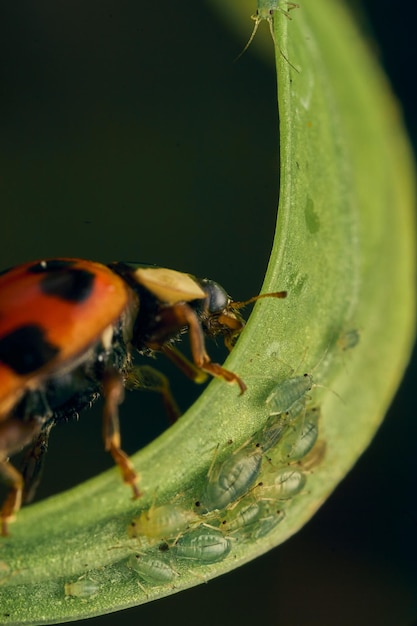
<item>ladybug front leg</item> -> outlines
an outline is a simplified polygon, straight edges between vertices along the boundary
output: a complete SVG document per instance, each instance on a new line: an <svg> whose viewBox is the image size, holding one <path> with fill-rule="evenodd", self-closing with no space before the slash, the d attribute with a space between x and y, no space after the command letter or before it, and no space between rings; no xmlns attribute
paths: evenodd
<svg viewBox="0 0 417 626"><path fill-rule="evenodd" d="M170 315L174 317L177 323L177 328L188 327L189 333L191 351L194 363L197 368L215 377L221 378L230 383L237 383L242 393L246 390L246 385L238 375L224 368L220 365L212 362L205 348L204 335L199 321L195 312L185 303L178 303L169 308ZM163 345L162 350L169 358L178 364L178 354L169 343ZM182 367L183 371L187 371Z"/></svg>
<svg viewBox="0 0 417 626"><path fill-rule="evenodd" d="M124 386L122 377L117 371L111 370L104 375L103 382L104 409L103 412L103 436L106 451L110 452L115 462L119 467L122 473L123 481L131 486L133 493L133 498L138 498L141 494L137 486L138 476L125 452L121 448L120 431L119 427L118 406L123 401L124 395Z"/></svg>
<svg viewBox="0 0 417 626"><path fill-rule="evenodd" d="M197 384L201 384L206 382L208 378L208 374L203 371L192 362L173 344L165 344L162 348L162 352L192 381Z"/></svg>
<svg viewBox="0 0 417 626"><path fill-rule="evenodd" d="M13 521L17 512L21 506L24 481L23 477L20 472L13 467L7 459L12 454L19 451L36 437L42 428L42 421L35 419L25 422L16 418L9 418L0 424L0 476L5 484L10 487L9 493L0 511L1 527L1 533L4 537L8 535L8 524Z"/></svg>

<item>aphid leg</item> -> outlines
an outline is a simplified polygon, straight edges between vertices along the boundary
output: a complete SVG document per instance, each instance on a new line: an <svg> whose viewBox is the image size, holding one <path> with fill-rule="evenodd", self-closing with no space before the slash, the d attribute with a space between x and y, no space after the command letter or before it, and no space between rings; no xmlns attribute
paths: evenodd
<svg viewBox="0 0 417 626"><path fill-rule="evenodd" d="M125 384L127 389L139 389L156 392L161 394L163 403L170 422L173 423L181 416L181 412L172 394L168 378L163 374L151 366L135 366L128 374L127 379Z"/></svg>
<svg viewBox="0 0 417 626"><path fill-rule="evenodd" d="M287 10L285 10L280 6L279 8L280 12L284 14L288 19L292 19L290 12L291 11L295 9L299 8L299 4L291 2L287 2L285 3L287 6Z"/></svg>
<svg viewBox="0 0 417 626"><path fill-rule="evenodd" d="M246 390L246 386L239 376L216 363L212 363L205 349L204 337L203 332L195 312L185 303L180 303L170 307L172 314L176 317L178 327L188 327L190 340L191 351L194 363L197 368L215 377L222 378L229 383L237 383L242 393ZM168 344L163 345L163 352L171 358L172 347Z"/></svg>
<svg viewBox="0 0 417 626"><path fill-rule="evenodd" d="M103 383L103 394L105 402L103 413L103 435L105 446L105 450L110 452L115 462L119 467L122 473L123 481L131 486L133 493L133 498L138 498L141 494L137 486L138 476L125 452L121 449L121 445L119 425L118 408L119 404L123 401L124 393L124 387L121 375L116 370L111 370L104 376Z"/></svg>
<svg viewBox="0 0 417 626"><path fill-rule="evenodd" d="M1 526L1 533L4 537L8 535L8 524L14 520L15 515L21 506L24 481L22 474L9 463L8 458L10 455L20 450L32 440L38 433L43 425L41 420L35 419L25 422L21 420L12 418L7 420L0 425L0 476L5 484L9 486L10 490L0 512Z"/></svg>

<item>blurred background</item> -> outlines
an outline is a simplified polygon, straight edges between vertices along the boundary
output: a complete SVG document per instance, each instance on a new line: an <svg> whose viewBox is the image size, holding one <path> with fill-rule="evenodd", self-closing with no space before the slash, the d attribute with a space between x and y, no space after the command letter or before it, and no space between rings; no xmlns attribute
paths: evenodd
<svg viewBox="0 0 417 626"><path fill-rule="evenodd" d="M275 82L268 28L262 23L252 48L236 63L232 62L246 43L253 25L249 18L256 5L242 0L242 30L231 32L207 2L160 0L157 5L131 0L73 0L69 2L42 0L35 3L3 3L0 9L0 200L1 204L0 267L4 268L32 259L56 256L77 256L101 261L122 260L153 263L216 279L238 300L259 292L274 234L278 188L278 162ZM145 623L247 626L255 622L291 626L412 626L417 623L417 481L414 361L382 427L368 451L310 523L290 541L244 567L214 581L154 603L95 619L96 625ZM406 124L415 146L417 135L413 1L405 0L396 8L387 0L350 2L369 43L385 68L403 108ZM54 429L39 499L67 488L113 465L101 448L100 405L79 421ZM166 425L159 399L149 394L130 394L123 409L122 433L125 450L132 452L157 435ZM186 409L201 391L172 372L173 385L181 408Z"/></svg>

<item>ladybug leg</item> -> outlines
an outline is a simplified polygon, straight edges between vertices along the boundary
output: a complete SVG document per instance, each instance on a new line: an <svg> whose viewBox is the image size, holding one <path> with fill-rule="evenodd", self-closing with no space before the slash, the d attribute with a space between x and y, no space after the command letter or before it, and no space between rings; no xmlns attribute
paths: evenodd
<svg viewBox="0 0 417 626"><path fill-rule="evenodd" d="M3 504L1 511L1 536L8 536L8 524L13 521L14 521L15 515L21 506L23 485L23 478L19 472L10 464L6 461L0 461L0 472L5 483L11 486L11 488Z"/></svg>
<svg viewBox="0 0 417 626"><path fill-rule="evenodd" d="M22 462L20 468L24 481L23 495L22 500L23 504L29 504L33 499L42 477L46 453L48 449L49 438L50 432L55 423L54 420L50 420L42 429L38 436L26 452Z"/></svg>
<svg viewBox="0 0 417 626"><path fill-rule="evenodd" d="M170 312L176 318L178 328L186 326L189 330L191 351L194 363L197 368L215 377L222 378L229 383L237 383L242 393L246 390L246 385L236 374L224 368L219 364L211 362L210 358L205 349L204 336L202 329L196 314L186 303L179 303L170 307ZM175 362L177 357L172 353L175 352L169 344L162 345L162 351Z"/></svg>
<svg viewBox="0 0 417 626"><path fill-rule="evenodd" d="M22 474L9 463L8 459L9 455L19 451L26 445L32 441L40 431L42 426L42 421L35 419L25 422L16 418L11 418L0 424L0 476L6 485L10 487L9 493L0 511L1 527L1 533L4 537L8 535L8 524L13 521L17 512L21 508L24 480Z"/></svg>
<svg viewBox="0 0 417 626"><path fill-rule="evenodd" d="M123 401L124 395L124 388L123 379L117 371L111 370L104 375L103 382L103 394L105 403L103 413L103 436L106 451L110 452L115 462L119 467L122 473L123 481L131 486L133 493L133 498L138 498L141 494L137 486L138 476L125 452L121 448L120 431L119 427L118 406Z"/></svg>
<svg viewBox="0 0 417 626"><path fill-rule="evenodd" d="M180 410L172 394L168 378L163 374L154 368L146 365L134 367L128 374L125 386L129 389L140 389L157 392L161 394L163 403L170 422L173 423L181 416Z"/></svg>
<svg viewBox="0 0 417 626"><path fill-rule="evenodd" d="M172 344L165 344L162 348L162 352L190 379L197 384L201 384L207 381L208 374L199 368L184 355Z"/></svg>

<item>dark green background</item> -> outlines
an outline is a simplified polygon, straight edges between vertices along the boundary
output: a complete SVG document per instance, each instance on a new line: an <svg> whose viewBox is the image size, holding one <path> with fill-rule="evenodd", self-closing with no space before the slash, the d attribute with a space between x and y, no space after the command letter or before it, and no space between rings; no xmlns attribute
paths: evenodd
<svg viewBox="0 0 417 626"><path fill-rule="evenodd" d="M0 268L40 257L71 255L105 261L120 259L154 263L217 279L239 300L259 291L272 242L275 221L278 165L274 74L250 50L237 64L232 61L243 46L202 2L162 0L156 4L134 1L45 0L36 2L1 3L0 10L0 199L1 203ZM413 379L411 372L373 445L317 515L295 538L254 562L213 582L149 605L96 619L95 624L212 625L267 623L282 626L411 626L417 614L417 578L416 431ZM361 21L385 65L402 103L412 137L416 137L412 2L405 0L396 8L387 0L368 0L365 7L371 22ZM60 491L112 465L102 449L100 437L100 406L77 422L55 430L39 498ZM147 394L131 394L123 408L122 434L125 448L131 453L165 426L159 399ZM200 391L178 376L173 377L177 397L184 410Z"/></svg>

